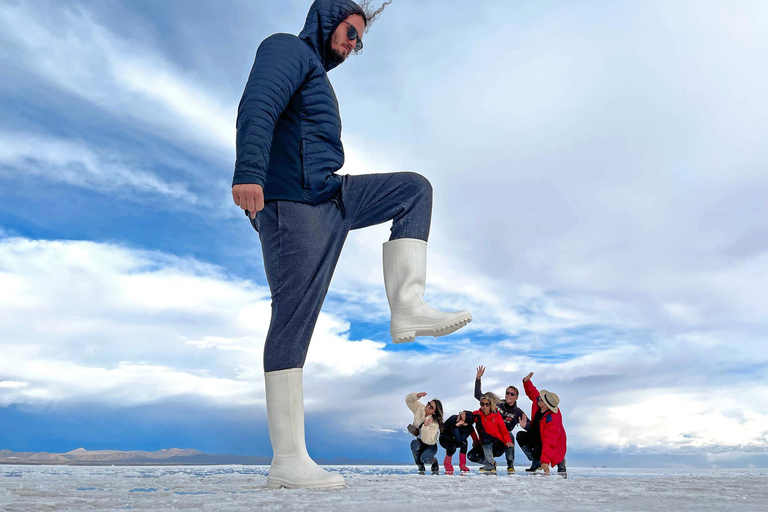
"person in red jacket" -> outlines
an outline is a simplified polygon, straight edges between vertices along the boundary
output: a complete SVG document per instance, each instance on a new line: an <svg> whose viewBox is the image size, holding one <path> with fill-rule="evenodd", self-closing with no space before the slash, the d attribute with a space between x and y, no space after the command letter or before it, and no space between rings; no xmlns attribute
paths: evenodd
<svg viewBox="0 0 768 512"><path fill-rule="evenodd" d="M500 456L506 448L514 446L503 419L496 406L500 399L490 392L480 396L480 409L474 412L475 423L483 453L484 464L480 469L481 473L496 474L494 456ZM474 456L467 455L474 462L480 462L479 450L473 448Z"/></svg>
<svg viewBox="0 0 768 512"><path fill-rule="evenodd" d="M559 474L566 473L565 457L567 441L566 434L562 422L562 417L559 407L559 397L554 393L543 389L540 393L530 380L533 374L531 371L523 380L524 388L527 396L533 402L532 409L532 417L530 421L524 414L520 421L520 425L526 432L518 432L517 437L518 444L532 463L532 467L525 471L533 472L541 468L548 475L551 467L557 465Z"/></svg>

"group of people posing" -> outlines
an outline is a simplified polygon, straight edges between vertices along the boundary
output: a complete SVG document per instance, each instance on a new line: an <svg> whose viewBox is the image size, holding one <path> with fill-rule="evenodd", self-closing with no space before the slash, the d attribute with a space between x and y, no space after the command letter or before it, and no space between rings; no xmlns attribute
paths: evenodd
<svg viewBox="0 0 768 512"><path fill-rule="evenodd" d="M555 465L559 474L566 474L566 435L559 406L560 399L555 393L545 390L539 391L531 381L533 371L522 379L526 395L533 402L530 419L517 404L519 392L515 386L507 386L504 399L491 392L482 393L481 379L486 369L481 365L477 369L473 396L479 401L479 409L475 411L465 410L444 420L442 402L436 398L421 404L419 399L426 396L426 392L412 393L406 396L406 404L414 415L413 423L408 426L409 433L417 437L411 443L411 450L420 474L425 472L425 465L430 464L432 474L439 474L439 466L437 458L438 444L445 449L446 455L443 462L446 474L453 474L452 457L459 450L459 467L461 472L469 472L467 460L482 464L479 471L485 474L497 474L495 458L505 454L508 475L515 473L515 438L511 433L517 424L522 428L516 434L517 443L531 463L526 472L543 471L547 476ZM472 449L468 451L468 440L472 437Z"/></svg>

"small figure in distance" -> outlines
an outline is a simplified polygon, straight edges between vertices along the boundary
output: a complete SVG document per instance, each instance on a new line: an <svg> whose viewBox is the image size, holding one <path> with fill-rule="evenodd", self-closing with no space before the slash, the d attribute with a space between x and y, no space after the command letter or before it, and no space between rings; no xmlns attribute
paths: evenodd
<svg viewBox="0 0 768 512"><path fill-rule="evenodd" d="M532 372L522 379L526 394L533 403L532 408L532 420L528 419L526 415L522 417L519 424L526 431L517 433L517 442L532 464L526 471L533 472L542 469L546 475L550 475L550 467L558 465L558 474L565 475L566 471L565 457L567 446L567 438L562 422L562 415L559 407L560 399L555 393L545 390L538 391L531 381Z"/></svg>
<svg viewBox="0 0 768 512"><path fill-rule="evenodd" d="M453 474L454 470L452 463L452 457L458 447L459 450L460 472L469 472L469 468L466 465L466 456L468 447L467 438L471 435L476 438L473 426L474 420L474 414L470 411L461 411L459 414L450 416L445 422L443 431L440 435L439 440L440 445L445 449L446 455L444 461L444 466L446 474Z"/></svg>
<svg viewBox="0 0 768 512"><path fill-rule="evenodd" d="M479 443L482 449L482 454L475 445L468 455L469 460L475 462L485 461L479 472L486 474L496 474L496 464L493 457L499 456L508 448L514 446L509 433L505 426L504 421L497 409L497 403L502 399L490 392L486 392L480 400L480 409L474 412L475 423L479 438Z"/></svg>
<svg viewBox="0 0 768 512"><path fill-rule="evenodd" d="M508 447L504 451L507 463L507 473L512 475L515 471L514 467L515 455L514 438L511 434L513 430L519 423L520 419L524 414L523 410L518 407L517 402L519 395L519 390L514 386L509 385L505 391L505 398L497 403L498 411L504 420L505 426L508 431L513 442L513 445ZM474 392L477 399L480 400L483 395L481 387L481 378L484 374L486 368L481 365L477 369Z"/></svg>
<svg viewBox="0 0 768 512"><path fill-rule="evenodd" d="M418 400L428 394L426 392L410 393L406 398L406 406L414 413L413 424L419 431L417 438L411 441L411 450L420 475L425 473L425 464L431 464L431 471L434 475L439 473L439 466L436 458L438 438L443 429L443 406L439 399L430 400L424 405Z"/></svg>

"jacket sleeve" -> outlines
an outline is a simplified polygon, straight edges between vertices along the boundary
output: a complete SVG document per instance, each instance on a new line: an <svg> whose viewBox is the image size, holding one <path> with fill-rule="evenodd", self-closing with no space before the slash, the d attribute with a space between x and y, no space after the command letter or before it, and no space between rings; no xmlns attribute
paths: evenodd
<svg viewBox="0 0 768 512"><path fill-rule="evenodd" d="M476 379L475 382L474 390L474 394L475 398L479 401L482 397L481 384L481 379Z"/></svg>
<svg viewBox="0 0 768 512"><path fill-rule="evenodd" d="M305 59L306 44L296 37L285 34L276 34L264 40L258 49L251 72L238 108L236 146L236 159L233 186L239 184L257 184L265 186L273 137L276 124L292 97L304 81L309 70L308 60Z"/></svg>
<svg viewBox="0 0 768 512"><path fill-rule="evenodd" d="M537 398L539 397L539 393L537 389L529 379L528 381L524 382L524 389L527 396L533 403L535 405L537 405Z"/></svg>
<svg viewBox="0 0 768 512"><path fill-rule="evenodd" d="M557 448L557 443L562 431L562 422L561 417L550 412L544 415L541 421L542 429L541 433L542 449L540 460L542 464L546 463L551 465Z"/></svg>
<svg viewBox="0 0 768 512"><path fill-rule="evenodd" d="M407 395L405 399L406 404L409 409L416 415L422 407L424 409L424 405L420 403L417 394L419 394L415 392Z"/></svg>

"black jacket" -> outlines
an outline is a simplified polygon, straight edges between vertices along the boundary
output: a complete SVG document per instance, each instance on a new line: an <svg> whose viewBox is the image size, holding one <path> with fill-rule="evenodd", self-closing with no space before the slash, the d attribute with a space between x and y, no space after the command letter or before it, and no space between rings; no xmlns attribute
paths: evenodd
<svg viewBox="0 0 768 512"><path fill-rule="evenodd" d="M232 184L258 184L263 187L265 200L288 200L316 205L331 198L341 186L341 177L335 174L344 164L344 154L341 138L341 122L337 99L326 73L338 64L327 47L334 31L348 15L354 14L365 15L359 6L351 0L315 0L309 11L303 31L299 35L275 34L264 40L259 48L238 109L235 171Z"/></svg>
<svg viewBox="0 0 768 512"><path fill-rule="evenodd" d="M459 427L455 426L458 419L458 415L451 415L444 423L444 428L442 436L451 436L456 444L461 444L466 441L473 431L474 430L472 425L464 425Z"/></svg>
<svg viewBox="0 0 768 512"><path fill-rule="evenodd" d="M523 410L518 407L516 402L509 406L504 399L497 403L497 409L504 419L507 430L511 432L518 423L523 414ZM483 393L481 390L481 379L475 379L475 388L474 393L477 400L481 400Z"/></svg>

